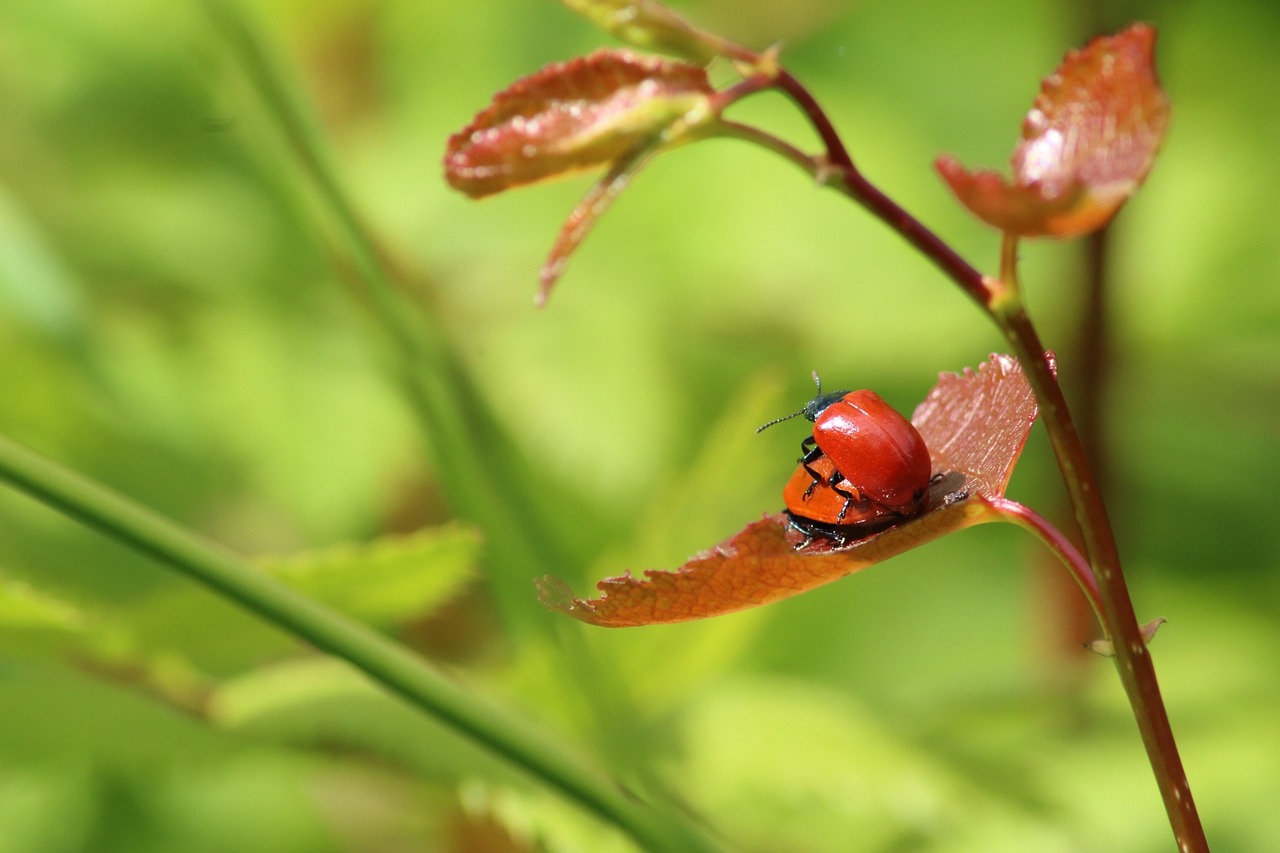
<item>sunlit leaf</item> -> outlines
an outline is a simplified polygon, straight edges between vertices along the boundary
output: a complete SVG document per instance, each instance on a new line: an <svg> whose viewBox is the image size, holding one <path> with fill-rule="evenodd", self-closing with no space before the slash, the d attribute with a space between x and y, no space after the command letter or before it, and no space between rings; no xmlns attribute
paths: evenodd
<svg viewBox="0 0 1280 853"><path fill-rule="evenodd" d="M0 577L0 628L13 629L44 629L74 631L82 627L86 617L77 607L24 584Z"/></svg>
<svg viewBox="0 0 1280 853"><path fill-rule="evenodd" d="M1002 496L1037 413L1036 402L1016 360L1007 355L993 355L976 371L966 368L961 374L942 374L938 382L913 414L912 421L929 447L935 471L960 471L966 476L968 490L977 495Z"/></svg>
<svg viewBox="0 0 1280 853"><path fill-rule="evenodd" d="M1041 91L1024 122L1021 139L1012 158L1013 183L992 172L971 172L948 155L938 159L936 168L963 204L984 221L1004 231L1023 236L1074 237L1104 226L1146 178L1165 135L1170 104L1157 78L1154 65L1155 28L1146 24L1134 24L1117 35L1096 38L1083 49L1069 52L1057 71L1043 81Z"/></svg>
<svg viewBox="0 0 1280 853"><path fill-rule="evenodd" d="M7 657L15 658L30 652L38 657L57 651L66 651L83 645L95 624L92 613L88 613L72 603L20 582L13 581L0 575L0 647Z"/></svg>
<svg viewBox="0 0 1280 853"><path fill-rule="evenodd" d="M339 545L258 561L263 571L320 602L380 628L390 628L441 607L473 578L479 542L476 532L461 525L448 525L403 536L387 536L368 543ZM164 589L129 606L114 629L122 656L169 654L186 661L198 671L218 675L238 672L265 660L284 656L296 649L296 639L244 611L241 607L188 584Z"/></svg>
<svg viewBox="0 0 1280 853"><path fill-rule="evenodd" d="M562 581L546 576L537 582L542 603L595 626L618 627L683 621L728 613L780 600L831 582L941 536L973 525L1002 520L1002 514L984 499L1001 496L1036 415L1034 396L1015 359L996 355L975 371L942 375L912 420L931 449L935 474L920 515L851 543L808 537L793 528L785 514L767 515L716 547L696 555L675 571L645 571L643 579L627 574L598 582L599 599L577 599Z"/></svg>
<svg viewBox="0 0 1280 853"><path fill-rule="evenodd" d="M47 334L58 335L81 329L87 314L72 271L65 265L65 260L53 252L39 226L17 200L0 188L0 304L7 318L39 329Z"/></svg>
<svg viewBox="0 0 1280 853"><path fill-rule="evenodd" d="M378 758L430 778L479 773L485 778L504 778L510 770L489 752L463 739L459 739L441 722L418 713L343 662L325 656L307 656L263 665L212 686L205 712L218 730L229 730L251 739L304 746L322 744L326 750L340 749Z"/></svg>
<svg viewBox="0 0 1280 853"><path fill-rule="evenodd" d="M688 752L687 767L677 780L678 790L700 814L710 814L715 825L732 827L728 849L783 851L895 851L931 849L974 850L1019 849L1014 846L954 842L969 823L996 820L995 816L976 818L994 807L1007 810L1023 800L1001 798L989 787L999 783L988 753L967 765L952 751L940 752L933 727L903 726L895 710L881 711L862 705L854 692L779 673L738 675L722 672L713 690L694 691L684 699L676 736ZM985 692L986 725L994 727L1007 720L1007 707L995 712ZM921 842L934 826L944 826L949 845ZM1021 777L1017 796L1032 800L1041 786ZM949 719L968 704L958 702L937 717Z"/></svg>
<svg viewBox="0 0 1280 853"><path fill-rule="evenodd" d="M359 619L378 625L388 625L430 611L454 595L473 577L480 539L474 530L458 525L422 529L410 535L383 537L364 544L340 544L328 548L259 561L264 570L315 599L331 605Z"/></svg>
<svg viewBox="0 0 1280 853"><path fill-rule="evenodd" d="M245 748L192 715L180 714L136 691L86 673L48 664L26 664L7 661L0 682L0 760L8 777L17 763L37 759L44 762L90 762L102 771L160 765L177 760L207 762ZM6 840L5 827L0 827L0 840ZM4 844L4 850L21 849Z"/></svg>
<svg viewBox="0 0 1280 853"><path fill-rule="evenodd" d="M617 162L656 144L676 142L692 127L715 117L710 108L713 89L700 66L622 51L600 50L588 56L548 66L497 94L491 105L448 141L444 169L449 185L477 199L511 188Z"/></svg>

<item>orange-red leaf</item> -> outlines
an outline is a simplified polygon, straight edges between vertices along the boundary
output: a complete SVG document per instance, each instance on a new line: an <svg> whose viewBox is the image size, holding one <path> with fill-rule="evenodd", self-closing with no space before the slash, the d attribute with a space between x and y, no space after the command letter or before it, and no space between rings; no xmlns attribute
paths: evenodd
<svg viewBox="0 0 1280 853"><path fill-rule="evenodd" d="M449 185L477 199L516 186L620 161L636 150L679 137L690 127L711 118L710 97L714 93L703 67L621 51L603 50L584 57L546 67L496 95L491 105L448 141L444 164Z"/></svg>
<svg viewBox="0 0 1280 853"><path fill-rule="evenodd" d="M562 611L582 621L602 627L624 627L685 621L725 614L778 601L831 582L949 532L996 518L983 504L977 503L940 505L919 519L840 550L818 547L802 553L795 550L796 536L782 514L766 516L711 550L696 555L677 571L646 571L642 580L629 574L600 581L596 588L603 594L595 600L577 599L557 578L545 577L538 582L540 600L548 607Z"/></svg>
<svg viewBox="0 0 1280 853"><path fill-rule="evenodd" d="M968 489L977 495L1003 497L1014 466L1037 416L1037 404L1016 360L1008 355L993 355L976 371L967 368L960 374L942 374L938 382L913 414L912 421L929 447L935 471L960 471L966 476Z"/></svg>
<svg viewBox="0 0 1280 853"><path fill-rule="evenodd" d="M935 473L921 515L846 545L823 539L810 540L790 526L786 514L768 515L709 551L696 555L675 571L645 571L643 579L627 574L597 583L601 596L591 600L576 598L563 582L550 576L537 581L541 602L585 622L608 628L683 621L719 615L784 599L838 579L958 529L1002 519L1002 513L986 501L1001 496L1036 415L1033 394L1015 360L1006 356L994 356L976 371L942 375L936 387L916 411L915 423L931 449Z"/></svg>
<svg viewBox="0 0 1280 853"><path fill-rule="evenodd" d="M1043 81L1041 91L1023 124L1021 138L1012 158L1013 180L1011 184L994 172L971 172L949 155L938 159L937 169L963 204L983 220L1004 231L1023 236L1078 236L1103 226L1135 191L1148 174L1167 130L1169 102L1157 78L1154 65L1155 28L1136 23L1117 35L1096 38L1083 49L1069 52L1057 71Z"/></svg>

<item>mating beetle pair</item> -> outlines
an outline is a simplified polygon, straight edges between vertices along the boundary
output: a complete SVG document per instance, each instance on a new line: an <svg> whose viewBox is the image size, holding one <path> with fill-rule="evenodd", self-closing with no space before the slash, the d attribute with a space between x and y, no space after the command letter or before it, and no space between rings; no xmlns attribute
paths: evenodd
<svg viewBox="0 0 1280 853"><path fill-rule="evenodd" d="M822 393L820 379L814 374L819 394L797 412L762 425L756 432L801 414L814 423L813 433L802 441L799 465L782 491L791 525L809 539L826 538L842 544L919 513L933 472L928 447L915 427L874 392L867 390Z"/></svg>

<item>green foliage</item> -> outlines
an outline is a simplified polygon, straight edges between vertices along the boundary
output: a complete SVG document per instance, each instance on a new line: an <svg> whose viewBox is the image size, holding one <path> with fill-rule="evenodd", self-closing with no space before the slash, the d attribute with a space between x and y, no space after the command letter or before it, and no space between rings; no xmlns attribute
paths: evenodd
<svg viewBox="0 0 1280 853"><path fill-rule="evenodd" d="M479 541L474 532L456 525L449 528L421 530L408 536L385 537L363 545L341 545L262 561L264 569L315 600L332 606L360 620L383 626L393 626L438 608L471 579Z"/></svg>
<svg viewBox="0 0 1280 853"><path fill-rule="evenodd" d="M262 569L309 597L367 623L389 630L427 616L455 597L472 578L479 543L474 532L456 525L445 528L427 528L408 536L384 537L362 545L344 544L260 561ZM181 657L201 672L232 674L298 650L294 640L232 604L188 583L156 592L122 611L113 630L107 628L112 648L128 648L131 655L146 656L161 654Z"/></svg>
<svg viewBox="0 0 1280 853"><path fill-rule="evenodd" d="M39 655L48 653L77 640L86 623L85 614L74 606L21 583L10 582L0 576L0 645L14 656L25 651Z"/></svg>
<svg viewBox="0 0 1280 853"><path fill-rule="evenodd" d="M317 107L342 180L415 310L430 316L501 433L528 464L480 482L446 482L449 458L496 447L487 434L426 435L387 364L387 338L286 145L207 20L190 4L10 1L0 8L0 428L243 554L327 554L305 562L261 564L456 668L459 680L585 749L636 790L689 803L746 850L1166 850L1168 833L1126 707L1105 661L1071 654L1090 635L1045 588L1035 545L1010 531L976 529L788 603L704 623L604 634L541 611L530 580L551 568L579 588L604 575L672 566L777 505L795 454L792 437L750 432L805 391L807 372L877 390L901 409L920 398L940 369L979 361L997 345L960 295L883 229L750 147L720 140L673 153L646 171L579 253L549 311L528 307L538 263L585 184L566 183L474 205L447 190L438 171L445 138L509 81L602 43L574 14L546 0L421 3L255 4L276 59ZM0 510L0 849L22 853L74 851L458 849L456 828L493 818L553 851L628 849L612 830L335 664L132 554L5 491ZM1175 109L1159 168L1116 223L1117 269L1110 503L1144 617L1169 617L1152 649L1215 850L1259 850L1272 842L1280 646L1274 494L1280 251L1272 232L1277 114L1260 107L1280 85L1270 5L1129 5L1159 26L1162 75ZM1042 72L1082 37L1053 6L1020 3L848 4L683 3L681 15L744 41L773 39L785 10L786 59L833 111L862 167L975 260L995 262L989 236L950 201L928 165L944 149L969 162L999 162ZM1027 247L1023 281L1065 366L1070 364L1078 262L1070 247ZM491 532L513 519L457 509L460 491L525 495L569 558L550 568ZM1020 499L1046 491L1048 455L1034 437L1009 493Z"/></svg>

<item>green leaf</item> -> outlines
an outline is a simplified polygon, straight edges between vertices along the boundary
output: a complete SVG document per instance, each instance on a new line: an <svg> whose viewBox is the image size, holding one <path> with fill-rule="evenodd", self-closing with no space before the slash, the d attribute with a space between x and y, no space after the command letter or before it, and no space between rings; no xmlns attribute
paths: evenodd
<svg viewBox="0 0 1280 853"><path fill-rule="evenodd" d="M693 27L673 12L654 0L562 0L564 5L588 18L605 31L628 43L641 48L674 54L704 65L719 55L732 52L732 47L721 39Z"/></svg>
<svg viewBox="0 0 1280 853"><path fill-rule="evenodd" d="M404 536L388 536L363 544L347 544L258 561L265 570L304 593L364 621L384 627L433 610L455 594L473 577L480 540L476 531L457 523L426 529Z"/></svg>
<svg viewBox="0 0 1280 853"><path fill-rule="evenodd" d="M0 575L0 648L9 658L26 658L42 660L71 653L83 646L90 636L91 615L70 602Z"/></svg>
<svg viewBox="0 0 1280 853"><path fill-rule="evenodd" d="M27 585L0 577L0 630L26 630L68 632L80 631L84 623L84 614L74 605L32 588Z"/></svg>
<svg viewBox="0 0 1280 853"><path fill-rule="evenodd" d="M477 773L492 778L511 780L518 778L505 764L484 750L455 736L443 723L421 715L341 661L314 656L263 667L215 687L207 703L208 713L219 727L251 736L255 739L301 747L319 744L329 749L336 744L380 757L427 778L452 779Z"/></svg>
<svg viewBox="0 0 1280 853"><path fill-rule="evenodd" d="M129 851L181 850L185 853L209 853L226 850L316 851L333 849L327 833L333 829L313 798L316 761L221 731L195 716L157 702L130 686L47 665L19 666L0 664L0 849L9 853L70 850Z"/></svg>
<svg viewBox="0 0 1280 853"><path fill-rule="evenodd" d="M242 745L178 710L156 702L123 685L108 683L95 677L45 665L31 665L7 662L0 663L0 766L36 765L54 762L91 762L100 767L126 767L149 763L172 767L175 761L196 763L211 761L242 749Z"/></svg>
<svg viewBox="0 0 1280 853"><path fill-rule="evenodd" d="M729 678L722 680L716 691L694 696L669 736L684 747L686 763L679 778L680 790L701 813L714 815L718 825L733 827L732 841L749 842L752 849L793 850L882 850L939 849L923 840L940 841L983 802L975 784L952 770L903 732L834 690L778 678Z"/></svg>
<svg viewBox="0 0 1280 853"><path fill-rule="evenodd" d="M83 332L84 306L73 274L51 248L38 226L19 205L18 201L0 190L0 304L11 317L53 336L63 336L73 332Z"/></svg>
<svg viewBox="0 0 1280 853"><path fill-rule="evenodd" d="M357 545L343 545L259 561L262 568L286 583L324 603L378 627L388 629L399 622L431 612L472 579L479 540L474 531L460 525L449 525ZM109 657L127 660L145 658L155 665L172 666L175 658L216 677L236 673L299 648L291 636L198 587L184 584L151 596L126 612L113 632L105 633L104 650Z"/></svg>

